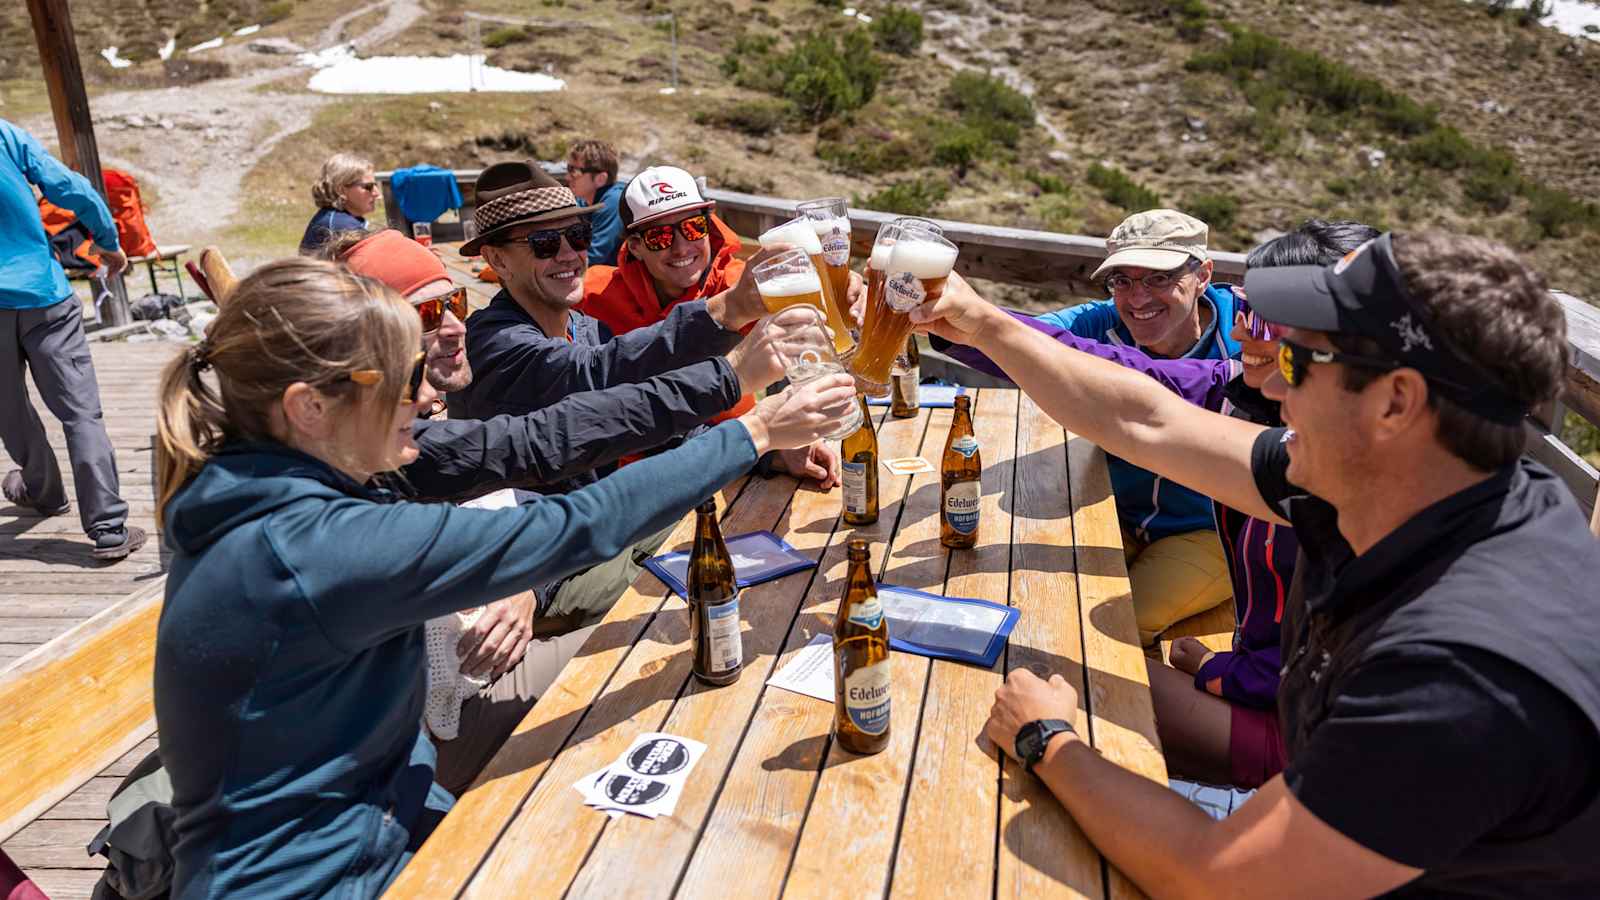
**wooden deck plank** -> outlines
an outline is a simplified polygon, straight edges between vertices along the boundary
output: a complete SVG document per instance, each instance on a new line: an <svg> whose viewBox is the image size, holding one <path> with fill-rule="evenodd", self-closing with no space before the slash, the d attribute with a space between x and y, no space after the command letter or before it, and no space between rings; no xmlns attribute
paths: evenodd
<svg viewBox="0 0 1600 900"><path fill-rule="evenodd" d="M85 868L33 869L27 873L39 888L52 900L90 900L95 885L101 875L101 867Z"/></svg>
<svg viewBox="0 0 1600 900"><path fill-rule="evenodd" d="M912 762L929 667L928 658L904 653L892 653L892 715L890 744L878 754L862 757L848 752L831 742L785 885L785 897L856 897L881 895L887 890L904 798L886 804L882 785L905 785ZM947 567L947 552L939 544L939 490L937 473L915 476L880 581L936 593L942 591ZM953 417L950 409L932 410L921 454L936 465Z"/></svg>
<svg viewBox="0 0 1600 900"><path fill-rule="evenodd" d="M44 406L29 377L29 392L60 466L73 509L63 516L42 518L0 501L0 617L0 672L28 652L137 590L162 569L159 536L155 527L150 447L161 367L183 348L175 344L99 342L90 344L100 390L104 419L116 456L121 495L129 505L128 524L145 529L150 536L147 546L125 560L109 563L94 560L77 514L75 485L61 427ZM56 615L44 615L63 595L77 600Z"/></svg>
<svg viewBox="0 0 1600 900"><path fill-rule="evenodd" d="M5 841L4 848L7 855L26 872L41 869L104 868L103 858L89 856L84 848L105 823L99 820L41 820L30 823Z"/></svg>
<svg viewBox="0 0 1600 900"><path fill-rule="evenodd" d="M986 754L977 742L1002 679L998 665L987 669L946 660L933 660L893 874L892 894L910 899L936 893L946 897L988 898L994 890L995 848L1000 772L998 762ZM952 551L944 594L1008 603L1013 523L1004 510L1014 495L1018 391L984 390L976 396L972 414L983 460L979 545L971 551Z"/></svg>
<svg viewBox="0 0 1600 900"><path fill-rule="evenodd" d="M696 852L679 883L678 897L722 897L732 883L749 897L776 897L781 890L830 738L833 704L782 690L766 689L697 846L706 852ZM912 478L880 470L880 515L877 524L859 527L844 526L827 548L809 593L784 642L779 669L817 634L830 634L848 568L845 545L850 537L869 540L873 571L879 571ZM893 419L884 414L877 430L882 459L918 455L929 418L926 410L914 418Z"/></svg>
<svg viewBox="0 0 1600 900"><path fill-rule="evenodd" d="M1066 451L1062 429L1024 395L1019 416L1019 454L1012 508L1014 521L1011 597L1021 613L1006 653L1006 670L1027 667L1044 677L1059 671L1083 694L1082 631L1073 549L1074 537ZM1048 896L1103 897L1102 858L1058 801L1040 781L1008 761L1001 796L996 897L1029 900ZM1087 712L1080 706L1073 721L1080 734L1090 734Z"/></svg>
<svg viewBox="0 0 1600 900"><path fill-rule="evenodd" d="M580 803L572 786L576 780L611 763L639 734L660 729L690 679L691 650L685 603L674 593L654 617L570 739L545 772L525 804L507 826L496 847L463 892L464 897L500 898L516 893L546 896L568 887L610 819ZM792 489L798 482L781 475L790 490L775 490L778 479L742 498L722 525L725 535L772 527L788 506ZM532 846L542 848L536 855L512 850ZM552 832L562 835L559 841L548 840ZM536 706L533 718L542 718Z"/></svg>
<svg viewBox="0 0 1600 900"><path fill-rule="evenodd" d="M507 741L499 754L457 802L446 820L448 826L427 841L386 892L386 897L443 898L456 896L470 880L503 831L580 724L591 719L590 707L615 676L621 662L630 654L642 630L653 621L667 594L667 588L647 572L619 599L609 616L613 623L599 627ZM693 538L694 514L680 520L661 550L683 549ZM732 514L739 510L745 479L739 479L718 493L721 505Z"/></svg>

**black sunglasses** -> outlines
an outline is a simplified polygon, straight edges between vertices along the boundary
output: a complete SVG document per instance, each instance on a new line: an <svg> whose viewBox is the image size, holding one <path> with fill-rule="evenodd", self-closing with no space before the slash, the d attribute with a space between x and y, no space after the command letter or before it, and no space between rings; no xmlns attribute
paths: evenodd
<svg viewBox="0 0 1600 900"><path fill-rule="evenodd" d="M560 252L560 241L564 237L573 250L581 253L587 251L592 239L592 228L588 219L584 217L563 229L541 229L530 232L521 240L526 242L535 258L543 260L552 258ZM499 242L501 245L519 242L515 239Z"/></svg>
<svg viewBox="0 0 1600 900"><path fill-rule="evenodd" d="M1303 383L1312 363L1327 363L1336 362L1389 372L1402 366L1399 362L1371 357L1334 351L1317 350L1286 339L1280 339L1278 355L1279 372L1290 387L1298 387Z"/></svg>

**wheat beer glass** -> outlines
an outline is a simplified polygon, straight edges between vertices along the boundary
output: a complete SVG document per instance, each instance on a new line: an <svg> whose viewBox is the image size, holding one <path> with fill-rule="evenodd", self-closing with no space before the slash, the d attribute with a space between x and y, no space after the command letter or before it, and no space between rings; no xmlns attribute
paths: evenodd
<svg viewBox="0 0 1600 900"><path fill-rule="evenodd" d="M783 365L786 377L792 385L798 386L827 375L845 372L845 368L835 354L825 326L825 318L820 310L808 304L800 304L780 310L767 318L764 327ZM834 440L841 440L857 431L864 422L858 404L839 420L834 430L822 436Z"/></svg>
<svg viewBox="0 0 1600 900"><path fill-rule="evenodd" d="M914 227L901 227L890 224L882 228L875 243L871 265L884 274L868 282L869 291L860 344L851 362L851 369L860 390L878 397L888 393L892 368L913 326L908 314L912 308L939 297L957 258L957 247L939 235ZM873 281L882 282L874 298Z"/></svg>
<svg viewBox="0 0 1600 900"><path fill-rule="evenodd" d="M855 342L844 320L838 313L838 305L832 302L831 285L827 278L821 242L808 220L797 217L764 233L759 238L761 248L768 249L781 244L792 245L806 252L819 278L823 300L822 308L834 333L835 351L844 359L854 348Z"/></svg>
<svg viewBox="0 0 1600 900"><path fill-rule="evenodd" d="M819 271L824 271L831 292L828 298L836 307L842 320L848 320L849 313L848 306L849 265L851 248L851 228L845 199L836 197L806 201L798 204L797 210L812 226L821 244L824 265L819 267Z"/></svg>

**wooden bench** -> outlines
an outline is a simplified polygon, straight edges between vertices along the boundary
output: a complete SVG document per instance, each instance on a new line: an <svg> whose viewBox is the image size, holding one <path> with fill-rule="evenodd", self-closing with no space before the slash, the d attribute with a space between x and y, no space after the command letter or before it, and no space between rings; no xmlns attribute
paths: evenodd
<svg viewBox="0 0 1600 900"><path fill-rule="evenodd" d="M0 674L0 758L7 768L7 789L0 793L0 843L9 840L154 734L153 674L156 628L165 587L163 575L113 606L25 656ZM33 868L23 850L7 849L23 868ZM84 813L103 818L103 804ZM84 869L97 868L84 855ZM90 835L74 834L72 842Z"/></svg>

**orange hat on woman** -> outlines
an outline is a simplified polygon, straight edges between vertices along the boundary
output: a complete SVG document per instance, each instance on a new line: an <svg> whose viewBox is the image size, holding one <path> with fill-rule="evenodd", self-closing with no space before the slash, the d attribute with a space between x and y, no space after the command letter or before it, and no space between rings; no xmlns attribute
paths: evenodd
<svg viewBox="0 0 1600 900"><path fill-rule="evenodd" d="M450 280L444 266L431 251L394 229L386 229L353 245L341 255L341 260L353 273L380 281L405 297L427 284L439 280Z"/></svg>

